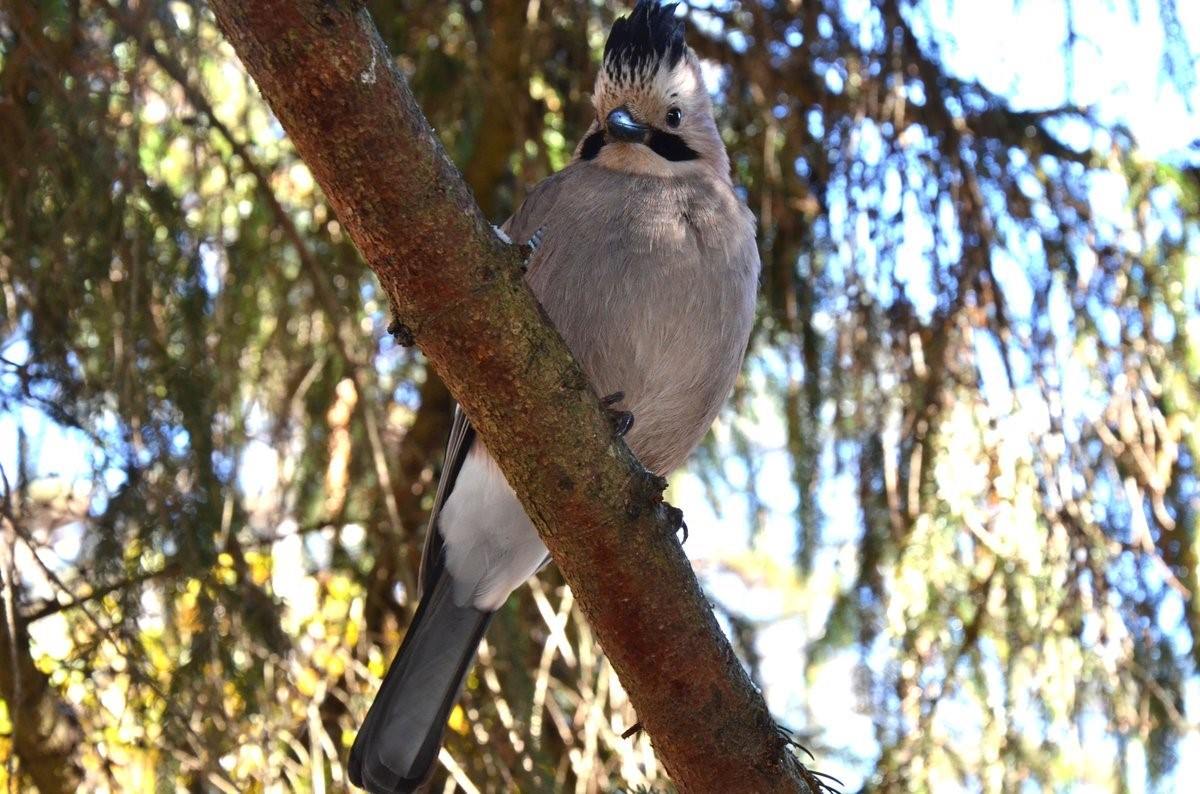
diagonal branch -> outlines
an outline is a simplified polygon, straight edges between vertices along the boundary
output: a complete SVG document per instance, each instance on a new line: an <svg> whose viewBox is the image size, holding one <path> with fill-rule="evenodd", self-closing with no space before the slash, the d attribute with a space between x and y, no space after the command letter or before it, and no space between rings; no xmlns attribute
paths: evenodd
<svg viewBox="0 0 1200 794"><path fill-rule="evenodd" d="M624 444L614 439L594 392L522 280L517 250L497 240L399 74L361 3L212 0L219 23L329 199L369 266L375 271L401 319L463 407L529 513L602 642L677 787L685 791L806 791L807 778L723 635L668 524L659 480L643 471Z"/></svg>

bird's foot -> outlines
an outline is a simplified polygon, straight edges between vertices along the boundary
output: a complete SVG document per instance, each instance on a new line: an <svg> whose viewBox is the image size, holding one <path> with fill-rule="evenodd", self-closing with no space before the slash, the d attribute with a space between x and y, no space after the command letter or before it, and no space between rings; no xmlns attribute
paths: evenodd
<svg viewBox="0 0 1200 794"><path fill-rule="evenodd" d="M842 781L829 774L810 769L798 759L799 753L794 753L792 757L794 761L799 767L800 775L811 791L815 794L841 794ZM787 746L805 754L811 761L815 761L812 752L800 742L796 735L783 726L776 724L776 732Z"/></svg>
<svg viewBox="0 0 1200 794"><path fill-rule="evenodd" d="M667 518L673 534L679 533L682 530L683 536L680 542L682 544L686 543L689 537L689 531L686 523L684 519L682 510L665 502L663 504L666 510Z"/></svg>
<svg viewBox="0 0 1200 794"><path fill-rule="evenodd" d="M634 425L634 415L628 411L613 408L612 406L622 401L625 396L623 392L619 391L602 398L601 403L608 416L615 435L619 438L624 437Z"/></svg>
<svg viewBox="0 0 1200 794"><path fill-rule="evenodd" d="M387 332L392 336L397 345L404 347L412 347L415 343L415 339L412 330L397 318L393 317L392 321L387 328Z"/></svg>

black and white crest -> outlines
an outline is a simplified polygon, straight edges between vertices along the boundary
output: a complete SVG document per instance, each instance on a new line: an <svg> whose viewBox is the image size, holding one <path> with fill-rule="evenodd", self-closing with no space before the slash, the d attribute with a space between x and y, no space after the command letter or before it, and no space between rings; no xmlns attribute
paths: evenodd
<svg viewBox="0 0 1200 794"><path fill-rule="evenodd" d="M685 28L683 19L675 15L676 4L662 4L657 0L639 0L631 15L615 20L605 46L603 68L610 80L619 85L646 80L661 67L672 68L683 58L686 48L684 37Z"/></svg>

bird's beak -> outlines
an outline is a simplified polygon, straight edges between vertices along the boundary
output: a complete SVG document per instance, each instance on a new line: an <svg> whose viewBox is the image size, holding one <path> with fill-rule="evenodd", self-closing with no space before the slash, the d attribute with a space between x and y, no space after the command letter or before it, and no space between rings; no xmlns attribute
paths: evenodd
<svg viewBox="0 0 1200 794"><path fill-rule="evenodd" d="M648 135L649 130L648 126L637 122L626 108L622 106L612 111L607 118L607 129L609 133L615 140L625 142L644 142Z"/></svg>

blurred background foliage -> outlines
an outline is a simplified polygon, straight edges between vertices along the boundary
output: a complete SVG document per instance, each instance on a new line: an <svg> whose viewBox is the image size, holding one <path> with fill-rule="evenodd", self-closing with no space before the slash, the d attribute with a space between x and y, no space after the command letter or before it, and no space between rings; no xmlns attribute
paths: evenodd
<svg viewBox="0 0 1200 794"><path fill-rule="evenodd" d="M851 791L1180 791L1200 773L1200 609L1198 571L1200 420L1200 161L1195 8L1170 0L1028 0L974 5L937 0L719 0L687 4L691 43L703 57L738 181L758 218L764 269L759 320L736 397L689 469L672 482L693 531L688 549L736 646L777 714ZM202 5L189 0L0 0L0 497L4 580L0 646L0 780L12 791L342 791L348 743L408 622L421 536L448 424L450 397L419 356L388 339L386 300ZM367 3L398 63L488 215L501 222L532 184L564 165L590 119L588 93L609 23L625 6L599 1L397 2ZM615 791L668 786L646 737L620 738L636 717L563 582L551 571L514 596L495 623L451 728L433 791ZM1137 104L1110 104L1101 75L1149 69L1156 78ZM1161 138L1168 126L1178 143L1148 150L1134 133ZM1007 63L1009 86L971 64Z"/></svg>

